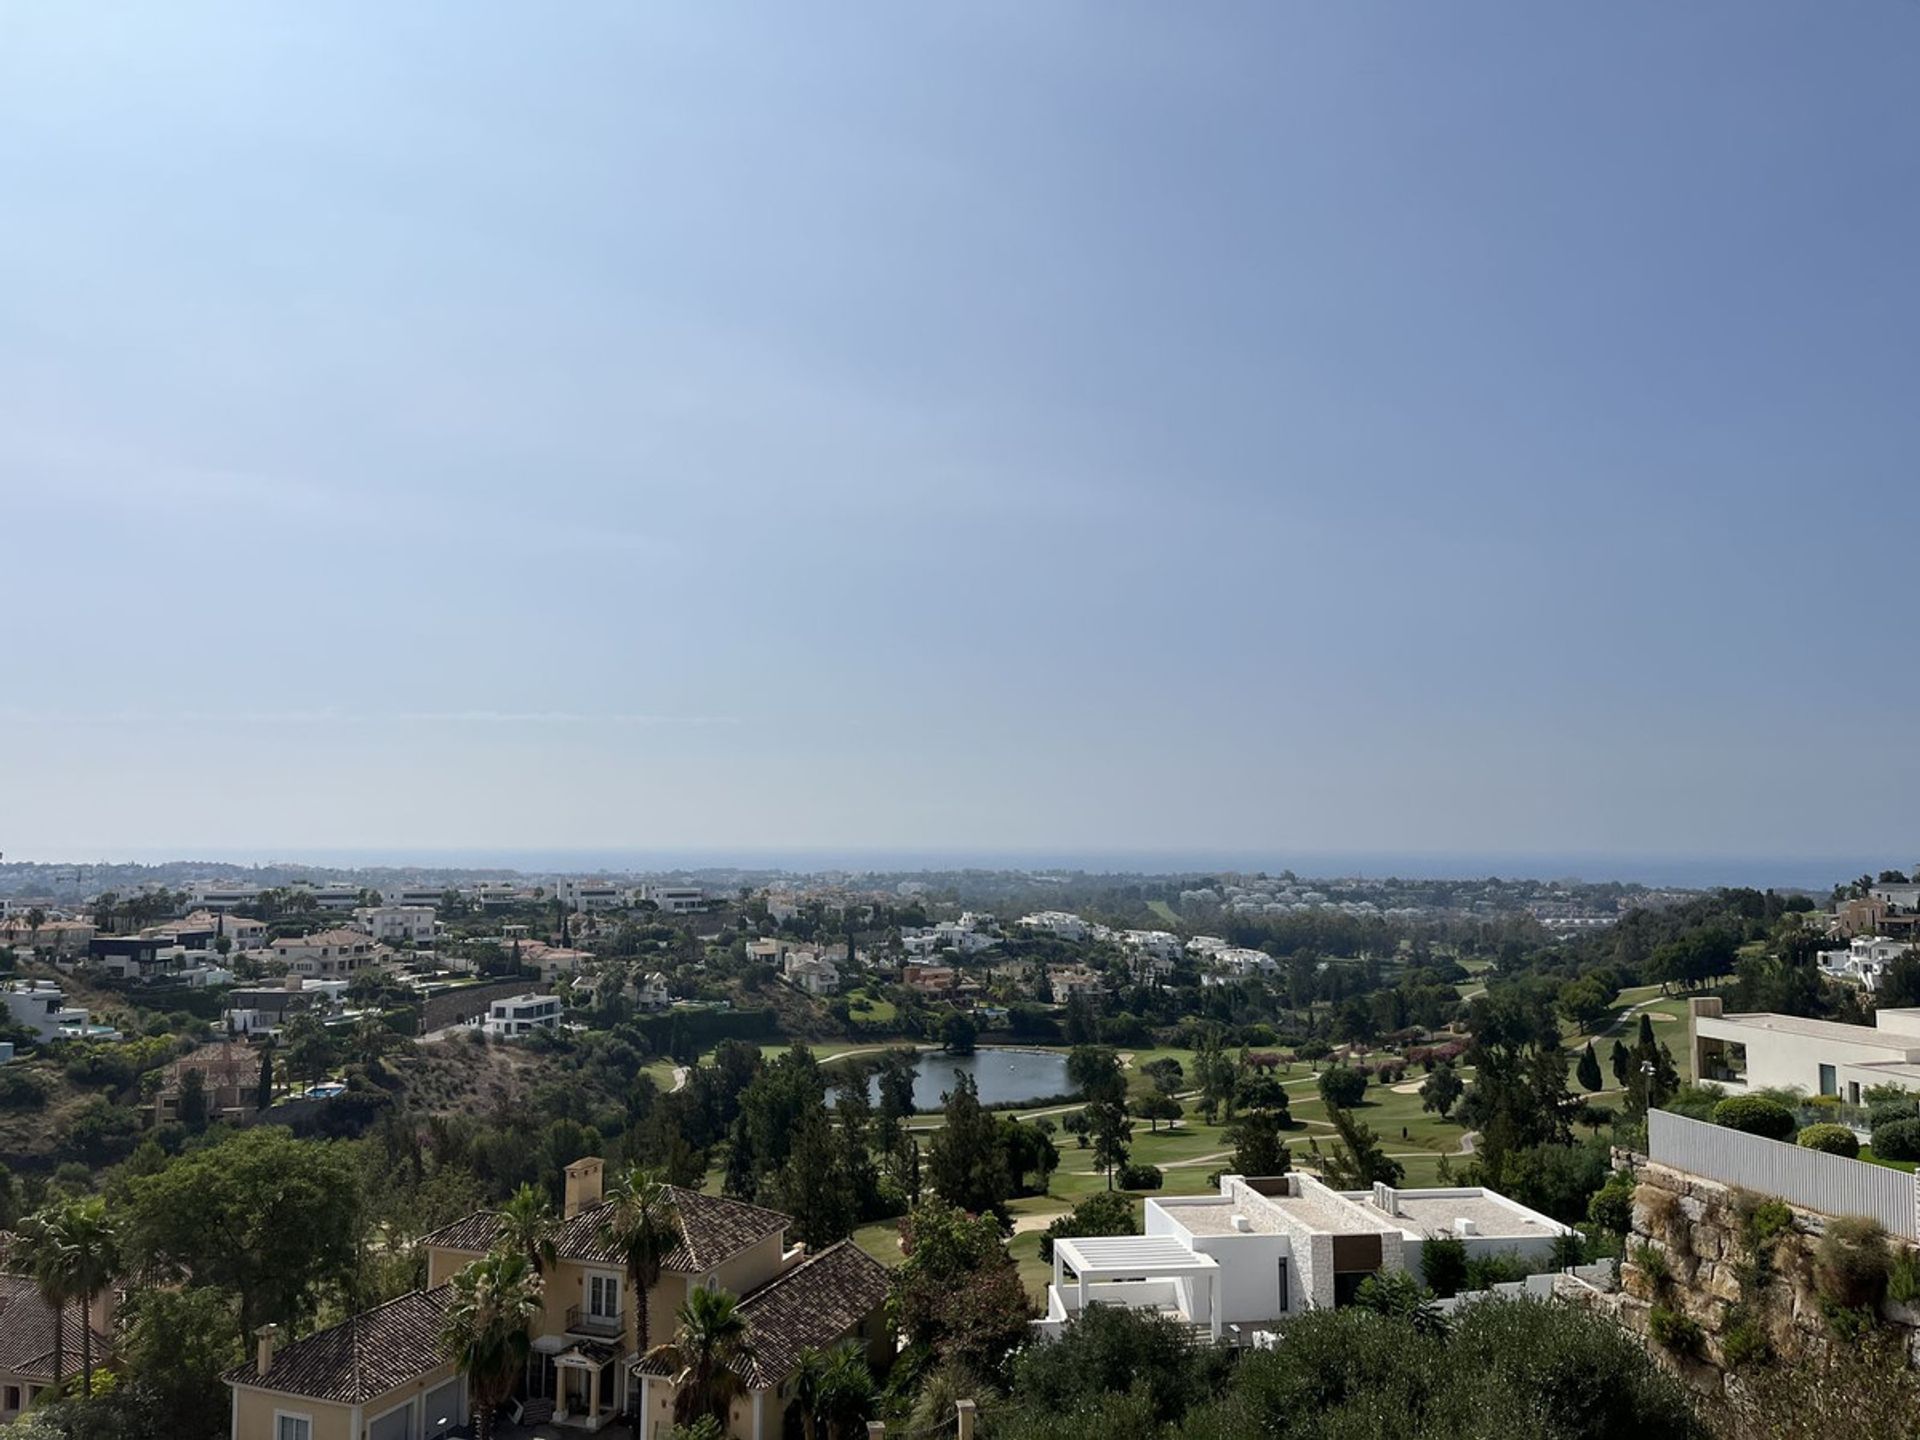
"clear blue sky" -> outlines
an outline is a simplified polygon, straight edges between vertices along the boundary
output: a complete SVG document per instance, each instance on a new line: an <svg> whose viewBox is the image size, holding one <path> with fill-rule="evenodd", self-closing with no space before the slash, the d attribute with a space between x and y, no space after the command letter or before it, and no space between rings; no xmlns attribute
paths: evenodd
<svg viewBox="0 0 1920 1440"><path fill-rule="evenodd" d="M1164 3L900 5L0 4L0 595L10 679L0 703L0 849L17 856L255 847L866 846L1636 854L1919 854L1920 3Z"/></svg>

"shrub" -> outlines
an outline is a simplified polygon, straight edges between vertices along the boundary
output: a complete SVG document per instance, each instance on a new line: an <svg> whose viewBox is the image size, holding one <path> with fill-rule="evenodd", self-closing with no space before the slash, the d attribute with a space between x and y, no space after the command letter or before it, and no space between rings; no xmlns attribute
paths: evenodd
<svg viewBox="0 0 1920 1440"><path fill-rule="evenodd" d="M1894 1120L1874 1127L1871 1142L1875 1155L1881 1159L1905 1161L1920 1161L1920 1118Z"/></svg>
<svg viewBox="0 0 1920 1440"><path fill-rule="evenodd" d="M1584 1264L1586 1260L1586 1247L1583 1237L1575 1231L1555 1236L1549 1254L1549 1267L1555 1270L1563 1270Z"/></svg>
<svg viewBox="0 0 1920 1440"><path fill-rule="evenodd" d="M1635 1181L1630 1171L1621 1170L1611 1174L1605 1185L1590 1198L1588 1206L1588 1219L1595 1226L1612 1235L1623 1236L1630 1230L1635 1188Z"/></svg>
<svg viewBox="0 0 1920 1440"><path fill-rule="evenodd" d="M1149 1164L1130 1164L1119 1167L1115 1181L1122 1190L1159 1190L1163 1182L1163 1175L1159 1167Z"/></svg>
<svg viewBox="0 0 1920 1440"><path fill-rule="evenodd" d="M1686 1316L1665 1306L1654 1306L1649 1315L1649 1334L1655 1342L1671 1352L1683 1355L1697 1355L1703 1346L1704 1333L1698 1323Z"/></svg>
<svg viewBox="0 0 1920 1440"><path fill-rule="evenodd" d="M0 1070L0 1108L19 1109L39 1109L45 1106L48 1093L47 1083L39 1074L20 1069Z"/></svg>
<svg viewBox="0 0 1920 1440"><path fill-rule="evenodd" d="M1717 1103L1712 1112L1713 1123L1723 1127L1776 1140L1787 1140L1794 1134L1796 1127L1794 1112L1779 1101L1760 1095L1732 1096Z"/></svg>
<svg viewBox="0 0 1920 1440"><path fill-rule="evenodd" d="M1744 1248L1762 1270L1758 1272L1759 1278L1764 1278L1764 1269L1771 1261L1774 1249L1780 1238L1793 1233L1794 1223L1791 1208L1781 1200L1759 1196L1749 1191L1737 1191L1734 1197L1734 1208L1740 1220L1740 1234Z"/></svg>
<svg viewBox="0 0 1920 1440"><path fill-rule="evenodd" d="M1920 1255L1907 1246L1898 1246L1895 1251L1889 1265L1887 1285L1887 1297L1896 1303L1909 1304L1920 1298Z"/></svg>
<svg viewBox="0 0 1920 1440"><path fill-rule="evenodd" d="M1728 1367L1734 1369L1770 1358L1771 1346L1764 1327L1750 1314L1744 1305L1736 1305L1728 1308L1721 1334L1722 1353Z"/></svg>
<svg viewBox="0 0 1920 1440"><path fill-rule="evenodd" d="M1869 1121L1868 1130L1876 1130L1885 1124L1903 1120L1920 1119L1920 1103L1911 1095L1899 1099L1871 1104L1868 1113Z"/></svg>
<svg viewBox="0 0 1920 1440"><path fill-rule="evenodd" d="M1814 1275L1816 1291L1830 1310L1847 1310L1871 1312L1887 1289L1891 1264L1884 1231L1876 1222L1860 1217L1843 1217L1830 1222L1815 1252Z"/></svg>
<svg viewBox="0 0 1920 1440"><path fill-rule="evenodd" d="M1456 1294L1465 1286L1468 1263L1464 1241L1455 1236L1440 1236L1426 1240L1422 1248L1422 1272L1427 1287L1440 1297L1447 1298Z"/></svg>
<svg viewBox="0 0 1920 1440"><path fill-rule="evenodd" d="M1818 1123L1803 1127L1796 1138L1796 1145L1826 1154L1852 1159L1857 1158L1860 1147L1858 1139L1849 1127L1835 1123Z"/></svg>
<svg viewBox="0 0 1920 1440"><path fill-rule="evenodd" d="M1665 1253L1651 1245L1643 1243L1634 1247L1631 1255L1632 1263L1647 1276L1656 1289L1665 1285L1670 1277L1670 1268Z"/></svg>
<svg viewBox="0 0 1920 1440"><path fill-rule="evenodd" d="M1533 1270L1513 1251L1473 1257L1468 1260L1466 1268L1466 1288L1470 1291L1490 1290L1496 1285L1525 1279Z"/></svg>

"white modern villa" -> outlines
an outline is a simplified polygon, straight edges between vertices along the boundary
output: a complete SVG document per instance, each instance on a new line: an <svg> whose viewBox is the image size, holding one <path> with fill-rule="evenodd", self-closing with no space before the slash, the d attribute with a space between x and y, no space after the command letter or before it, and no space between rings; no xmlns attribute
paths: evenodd
<svg viewBox="0 0 1920 1440"><path fill-rule="evenodd" d="M1766 1012L1724 1014L1722 998L1710 995L1689 1001L1690 1044L1695 1075L1738 1094L1752 1088L1797 1088L1810 1095L1834 1095L1849 1104L1861 1104L1863 1092L1874 1086L1893 1085L1920 1091L1920 1009L1881 1009L1872 1027Z"/></svg>
<svg viewBox="0 0 1920 1440"><path fill-rule="evenodd" d="M1090 1305L1105 1304L1152 1310L1205 1330L1212 1339L1246 1346L1302 1310L1344 1306L1368 1275L1404 1269L1420 1274L1422 1248L1430 1237L1458 1236L1471 1256L1505 1254L1543 1263L1568 1227L1483 1187L1401 1189L1381 1184L1369 1191L1339 1192L1306 1174L1273 1177L1222 1176L1219 1196L1148 1198L1143 1235L1056 1240L1046 1316L1034 1322L1037 1335L1053 1339Z"/></svg>

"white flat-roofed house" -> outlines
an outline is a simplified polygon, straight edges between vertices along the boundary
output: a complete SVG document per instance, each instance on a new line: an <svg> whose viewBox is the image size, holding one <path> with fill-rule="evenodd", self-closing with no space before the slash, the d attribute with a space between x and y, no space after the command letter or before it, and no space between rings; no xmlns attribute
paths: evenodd
<svg viewBox="0 0 1920 1440"><path fill-rule="evenodd" d="M1292 1174L1261 1179L1224 1175L1218 1196L1149 1197L1142 1236L1056 1240L1046 1316L1033 1324L1042 1338L1052 1338L1093 1303L1151 1310L1207 1331L1211 1338L1244 1346L1302 1311L1348 1305L1367 1276L1404 1269L1419 1275L1425 1241L1442 1235L1461 1239L1470 1257L1506 1253L1543 1266L1569 1228L1481 1186L1405 1190L1380 1184L1360 1192L1335 1191L1310 1175Z"/></svg>
<svg viewBox="0 0 1920 1440"><path fill-rule="evenodd" d="M52 981L16 981L0 989L0 1002L4 1002L9 1023L32 1031L36 1040L41 1042L87 1034L89 1015L86 1009L68 1006L66 992Z"/></svg>
<svg viewBox="0 0 1920 1440"><path fill-rule="evenodd" d="M632 888L609 881L564 879L557 883L555 893L567 909L576 912L600 912L626 909L632 904L633 894Z"/></svg>
<svg viewBox="0 0 1920 1440"><path fill-rule="evenodd" d="M1084 941L1092 935L1093 927L1079 915L1068 912L1052 911L1040 911L1022 917L1017 923L1022 928L1052 935L1062 939L1075 942Z"/></svg>
<svg viewBox="0 0 1920 1440"><path fill-rule="evenodd" d="M1819 955L1820 968L1832 977L1857 983L1870 990L1876 990L1882 975L1893 961L1914 947L1908 939L1890 939L1856 935L1845 950L1822 951Z"/></svg>
<svg viewBox="0 0 1920 1440"><path fill-rule="evenodd" d="M209 882L192 885L189 890L189 899L195 909L211 911L226 911L253 906L257 903L262 892L261 887Z"/></svg>
<svg viewBox="0 0 1920 1440"><path fill-rule="evenodd" d="M1279 964L1272 956L1261 950L1242 947L1225 946L1203 953L1204 972L1202 978L1203 985L1218 985L1256 975L1271 976L1278 973Z"/></svg>
<svg viewBox="0 0 1920 1440"><path fill-rule="evenodd" d="M430 906L385 904L378 906L360 906L353 911L354 926L366 932L375 941L386 944L402 943L430 944L435 936L436 910Z"/></svg>
<svg viewBox="0 0 1920 1440"><path fill-rule="evenodd" d="M661 913L676 914L694 913L706 908L709 900L703 887L690 885L651 884L644 887L644 898L654 904Z"/></svg>
<svg viewBox="0 0 1920 1440"><path fill-rule="evenodd" d="M1764 1012L1725 1014L1720 996L1694 997L1689 1004L1689 1039L1695 1075L1738 1094L1756 1088L1791 1088L1812 1095L1835 1095L1848 1104L1860 1104L1867 1088L1889 1085L1920 1091L1920 1009L1883 1009L1876 1012L1873 1027Z"/></svg>
<svg viewBox="0 0 1920 1440"><path fill-rule="evenodd" d="M540 1029L550 1029L558 1026L562 1012L561 1002L557 996L528 993L491 1001L482 1027L488 1036L498 1038L519 1038Z"/></svg>

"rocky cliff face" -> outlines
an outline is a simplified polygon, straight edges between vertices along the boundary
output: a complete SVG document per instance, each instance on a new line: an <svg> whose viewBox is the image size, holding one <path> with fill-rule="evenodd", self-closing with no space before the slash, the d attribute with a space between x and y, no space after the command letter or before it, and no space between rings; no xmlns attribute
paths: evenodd
<svg viewBox="0 0 1920 1440"><path fill-rule="evenodd" d="M1581 1287L1564 1287L1562 1297L1612 1315L1693 1388L1716 1429L1737 1437L1828 1433L1834 1439L1878 1430L1853 1428L1851 1413L1911 1405L1920 1355L1920 1308L1885 1298L1885 1275L1913 1247L1840 1221L1639 1159L1632 1222L1618 1293L1599 1294ZM1909 1418L1887 1434L1912 1434ZM1837 1433L1818 1428L1831 1422L1849 1427Z"/></svg>

